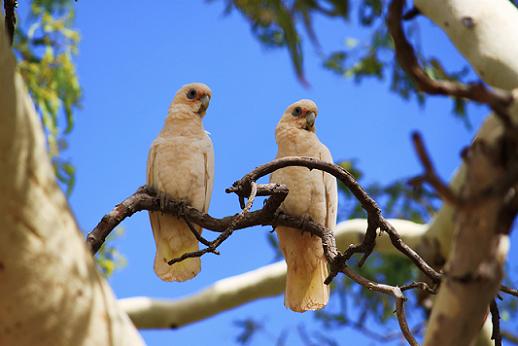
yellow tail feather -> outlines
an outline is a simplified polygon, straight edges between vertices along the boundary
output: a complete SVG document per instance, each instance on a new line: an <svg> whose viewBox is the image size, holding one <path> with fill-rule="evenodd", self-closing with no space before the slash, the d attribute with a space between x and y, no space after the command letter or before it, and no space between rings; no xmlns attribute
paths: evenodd
<svg viewBox="0 0 518 346"><path fill-rule="evenodd" d="M190 258L180 262L170 265L167 262L184 254L190 252L197 251L199 248L198 240L193 235L189 227L184 221L172 216L151 212L150 217L156 244L156 253L154 263L154 271L163 281L186 281L196 276L201 271L201 263L200 258ZM199 233L202 228L196 227Z"/></svg>
<svg viewBox="0 0 518 346"><path fill-rule="evenodd" d="M285 306L294 311L301 312L322 309L328 302L330 293L329 288L324 282L328 275L328 271L327 262L323 254L322 244L320 238L311 235L307 233L303 234L298 230L290 228L278 227L277 230L279 237L281 248L284 254L288 267L285 294Z"/></svg>

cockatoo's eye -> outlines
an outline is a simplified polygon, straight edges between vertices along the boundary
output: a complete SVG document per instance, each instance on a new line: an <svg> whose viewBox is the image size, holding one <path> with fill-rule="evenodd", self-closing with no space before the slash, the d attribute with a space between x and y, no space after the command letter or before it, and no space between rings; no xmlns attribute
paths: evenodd
<svg viewBox="0 0 518 346"><path fill-rule="evenodd" d="M190 89L187 94L187 98L192 100L193 99L196 97L197 93L195 89Z"/></svg>
<svg viewBox="0 0 518 346"><path fill-rule="evenodd" d="M292 114L293 116L297 116L301 115L302 111L303 110L299 107L297 107L293 110Z"/></svg>

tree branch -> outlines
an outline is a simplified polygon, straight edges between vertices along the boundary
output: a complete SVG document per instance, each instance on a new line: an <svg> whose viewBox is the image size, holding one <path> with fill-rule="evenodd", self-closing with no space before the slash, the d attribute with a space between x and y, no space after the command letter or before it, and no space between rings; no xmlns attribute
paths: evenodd
<svg viewBox="0 0 518 346"><path fill-rule="evenodd" d="M354 281L368 289L374 291L389 295L394 297L396 301L396 313L402 334L411 346L419 346L412 334L406 320L404 305L406 299L399 287L381 284L371 281L346 267L342 268L343 273Z"/></svg>
<svg viewBox="0 0 518 346"><path fill-rule="evenodd" d="M428 154L421 136L417 131L412 134L412 140L418 157L424 169L424 174L411 180L411 184L417 185L423 182L428 182L435 190L443 200L456 206L461 205L458 197L440 177L436 172L431 159Z"/></svg>
<svg viewBox="0 0 518 346"><path fill-rule="evenodd" d="M441 276L421 258L418 254L402 241L395 228L382 217L381 211L377 204L356 181L352 175L342 167L337 165L306 157L287 157L278 159L258 167L233 184L231 188L227 189L227 192L233 192L241 196L249 193L250 183L278 169L290 166L299 166L306 167L310 169L318 169L333 175L347 187L360 203L362 207L367 213L367 218L368 222L365 236L360 244L354 244L349 246L346 250L343 255L337 254L335 261L330 261L331 267L331 272L329 276L326 280L326 283L330 283L339 270L354 253L364 253L360 263L363 263L373 250L376 240L376 230L379 229L388 233L393 245L400 251L412 260L414 264L435 282L439 281Z"/></svg>
<svg viewBox="0 0 518 346"><path fill-rule="evenodd" d="M119 301L138 329L179 327L214 316L226 310L231 309L255 300L282 294L284 289L286 270L286 265L284 260L243 274L223 279L202 290L187 297L176 300L160 300L144 297L125 298ZM336 241L341 252L349 244L358 242L363 236L368 222L364 219L354 219L340 222L335 229ZM421 242L426 233L427 226L400 219L390 219L391 224L398 228L404 241L412 246ZM403 255L393 247L388 234L381 234L377 240L375 250L383 254Z"/></svg>
<svg viewBox="0 0 518 346"><path fill-rule="evenodd" d="M395 46L396 57L400 65L414 81L420 91L435 95L446 95L464 98L480 103L489 105L495 112L505 118L509 118L505 109L512 103L513 99L511 94L502 90L494 90L492 91L485 87L483 83L476 83L464 84L447 80L432 80L420 65L414 50L405 35L402 25L403 18L402 13L405 2L405 0L393 0L390 5L387 21L388 28L393 39Z"/></svg>
<svg viewBox="0 0 518 346"><path fill-rule="evenodd" d="M504 285L501 285L499 290L505 293L509 294L513 296L518 297L518 290L516 289L511 288Z"/></svg>
<svg viewBox="0 0 518 346"><path fill-rule="evenodd" d="M257 184L254 182L252 185L250 194L247 203L240 213L235 216L230 223L226 230L213 241L208 244L207 248L197 251L184 254L177 258L172 259L167 263L170 265L180 262L188 258L196 257L200 257L206 253L210 252L220 254L216 250L233 232L238 224L244 219L246 215L250 210L253 204L253 202L257 194Z"/></svg>
<svg viewBox="0 0 518 346"><path fill-rule="evenodd" d="M5 16L4 20L6 33L8 37L10 45L12 46L15 28L16 22L16 16L15 9L18 5L17 1L15 0L4 0L4 4Z"/></svg>
<svg viewBox="0 0 518 346"><path fill-rule="evenodd" d="M490 310L493 328L491 338L495 342L495 346L502 346L502 337L500 329L500 315L499 311L498 306L495 299L494 298L490 305Z"/></svg>
<svg viewBox="0 0 518 346"><path fill-rule="evenodd" d="M248 196L248 202L239 215L220 219L215 219L191 207L173 200L156 197L156 193L146 188L141 188L104 217L96 227L87 237L87 242L94 254L111 230L124 218L140 210L160 211L183 217L207 229L220 231L223 224L225 231L205 249L195 252L185 254L168 262L171 265L190 257L198 257L213 251L237 229L257 225L283 225L310 232L322 239L324 253L331 269L330 274L324 283L329 284L339 271L355 279L346 265L347 260L356 252L364 253L360 263L364 262L375 247L377 229L387 232L394 247L404 254L434 282L440 281L441 275L430 266L413 250L403 241L394 227L382 217L380 208L356 181L350 173L340 166L307 157L284 157L260 166L237 181L226 192L235 192L239 198L240 205L243 205L244 196ZM298 166L321 170L330 174L341 180L358 200L367 214L367 230L361 243L350 245L343 254L338 252L333 232L318 224L307 220L279 213L277 210L287 194L287 189L279 185L257 185L256 180L277 170L289 166ZM408 341L414 346L415 342L411 334L405 320L402 302L397 303L398 318L401 329ZM254 212L249 212L255 197L260 190L263 195L270 195L262 209ZM395 287L391 291L396 299L404 299L400 289ZM415 286L411 288L419 288L423 286ZM387 285L378 287L393 287Z"/></svg>
<svg viewBox="0 0 518 346"><path fill-rule="evenodd" d="M508 233L517 211L516 202L507 205L506 199L485 195L476 205L469 208L458 208L456 216L456 237L445 270L447 275L441 286L433 308L425 340L426 345L455 345L469 343L480 329L480 324L488 306L497 292L502 275L503 266L508 248ZM488 90L481 83L465 85L448 81L436 81L429 78L419 65L413 49L406 39L401 24L401 15L404 4L404 0L393 0L389 8L388 25L396 47L396 55L401 65L415 81L420 90L433 94L442 94L465 98L490 105L502 124L491 135L491 141L476 140L470 148L466 159L466 179L459 195L460 199L468 201L472 198L476 198L503 179L506 180L517 165L516 128L515 123L518 112L512 94ZM463 17L454 19L455 23L451 24L443 18L437 18L447 26L469 21L466 32L472 30L463 43L482 47L481 37L488 38L489 34L485 32L479 36L474 35L474 31L493 29L478 23L481 18ZM448 4L434 4L434 8L440 8L436 13L447 7L452 16L464 14L467 9L455 11L450 9L455 6L464 6L454 0L445 0ZM422 160L426 170L430 171L432 167L429 161ZM464 307L462 312L452 308L453 301L458 306ZM477 3L490 9L493 5L482 1ZM424 2L416 1L417 8L426 14L420 6ZM518 19L514 8L514 22ZM442 186L435 181L439 191ZM513 179L509 187L517 182Z"/></svg>
<svg viewBox="0 0 518 346"><path fill-rule="evenodd" d="M368 214L367 230L362 242L358 245L350 245L343 255L337 252L333 233L322 226L309 220L304 220L284 214L277 213L277 209L285 198L288 191L285 187L277 184L257 185L257 195L270 195L262 209L244 214L236 222L233 216L220 219L216 219L182 203L170 199L160 202L156 194L145 187L138 188L137 192L119 204L108 214L104 216L100 222L87 237L87 243L94 254L97 251L111 230L125 218L140 210L160 211L177 216L182 216L206 229L220 232L229 229L239 229L259 225L280 225L292 227L307 231L321 238L323 243L324 251L332 269L329 277L325 283L329 283L354 252L363 252L365 259L371 252L375 245L376 232L378 228L388 233L394 246L413 261L419 268L435 282L440 279L440 275L432 268L413 250L403 242L394 227L381 216L381 212L375 201L363 190L350 173L340 166L306 157L288 157L279 159L258 167L233 184L226 192L233 192L241 197L251 195L252 187L256 180L278 169L289 166L301 166L313 169L318 169L333 175L345 184L359 201ZM200 253L186 255L188 256L201 255L211 250L201 250ZM178 261L174 259L172 263Z"/></svg>

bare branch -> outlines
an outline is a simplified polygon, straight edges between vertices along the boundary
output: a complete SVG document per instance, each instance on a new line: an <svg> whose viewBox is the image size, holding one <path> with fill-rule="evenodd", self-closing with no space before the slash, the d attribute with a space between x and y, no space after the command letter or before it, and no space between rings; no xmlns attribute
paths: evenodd
<svg viewBox="0 0 518 346"><path fill-rule="evenodd" d="M201 235L194 227L190 221L184 216L183 217L184 221L185 221L189 228L191 232L196 238L199 242L208 247L210 247L212 243L203 237ZM219 255L219 252L218 252L215 250L214 249L214 253Z"/></svg>
<svg viewBox="0 0 518 346"><path fill-rule="evenodd" d="M375 283L364 278L347 267L346 262L355 252L363 252L362 263L375 247L377 229L387 232L394 247L407 256L427 275L436 283L442 276L426 263L417 253L404 243L394 227L381 215L381 211L377 204L363 189L349 172L337 165L306 157L288 157L278 159L258 167L233 184L226 192L235 192L240 199L240 205L244 204L244 198L248 195L248 201L240 213L234 216L216 219L180 202L169 199L158 198L156 192L144 187L138 189L136 193L125 200L103 218L93 231L87 236L87 242L94 254L111 230L123 219L140 210L160 211L185 218L189 223L193 222L207 229L223 233L210 243L203 238L197 240L209 246L199 251L188 253L169 261L170 265L191 257L198 257L213 251L237 229L258 225L280 225L292 227L307 231L321 238L325 255L331 267L331 273L325 283L329 283L340 271L368 289L391 295L396 298L396 312L402 333L411 345L418 345L412 335L405 318L404 305L405 297L399 287ZM343 182L360 202L367 215L367 231L361 244L350 245L343 255L337 250L335 238L332 231L309 220L293 217L277 211L289 192L285 186L275 184L257 185L256 180L286 166L300 166L312 169L318 169L331 174ZM250 212L254 200L257 195L269 196L260 210ZM434 291L423 283L406 285L405 289L418 288ZM193 233L198 233L192 226Z"/></svg>
<svg viewBox="0 0 518 346"><path fill-rule="evenodd" d="M457 82L445 80L432 80L420 65L414 50L405 35L402 25L402 12L405 4L405 0L393 0L390 5L387 20L387 25L394 42L396 55L398 61L400 65L409 75L414 81L420 91L435 95L446 95L464 98L490 106L501 119L506 123L510 123L510 119L506 109L512 102L513 98L511 94L502 90L491 90L485 87L484 83L478 83L462 84Z"/></svg>
<svg viewBox="0 0 518 346"><path fill-rule="evenodd" d="M503 338L512 343L518 345L518 336L509 331L504 330L500 332Z"/></svg>
<svg viewBox="0 0 518 346"><path fill-rule="evenodd" d="M155 299L144 297L135 297L118 300L132 320L139 329L161 329L174 327L179 327L214 316L229 309L234 308L265 297L276 296L283 293L286 275L286 264L284 260L264 266L245 273L222 279L201 290L177 299ZM357 242L363 236L367 223L365 219L353 219L340 222L335 229L336 242L345 248L345 244ZM409 244L414 245L421 242L428 226L401 219L391 219L390 222L397 227L405 241ZM392 246L388 234L382 234L377 240L375 250L383 254L402 255L399 251ZM393 340L402 336L398 326L397 331L383 333L384 340ZM421 323L413 328L414 335L422 330L423 324ZM358 329L361 321L351 321L351 326ZM369 333L365 327L362 332Z"/></svg>
<svg viewBox="0 0 518 346"><path fill-rule="evenodd" d="M419 346L419 345L413 336L406 320L404 305L406 299L399 287L392 286L384 284L377 283L370 280L353 271L346 266L342 270L343 273L350 278L361 285L370 290L393 296L396 301L396 313L401 331L409 344L413 346Z"/></svg>
<svg viewBox="0 0 518 346"><path fill-rule="evenodd" d="M218 247L232 234L236 227L244 218L251 208L254 200L257 194L257 184L254 182L252 182L250 195L249 196L248 201L242 211L233 218L226 230L213 241L208 244L207 248L197 251L184 254L177 258L172 259L167 263L170 265L180 262L188 258L195 257L200 257L206 253L210 252L219 254L216 249Z"/></svg>
<svg viewBox="0 0 518 346"><path fill-rule="evenodd" d="M224 232L232 223L234 216L230 216L219 219L210 216L182 202L166 198L160 204L160 199L155 191L143 185L133 194L117 205L113 210L106 214L91 232L87 236L87 245L93 254L98 251L111 231L125 219L140 211L158 211L180 217L185 217L191 222L211 231ZM260 211L249 212L233 229L241 229L258 225L271 225L274 220L274 213L287 195L288 189L284 186L277 184L258 185L258 194L263 196L271 194ZM287 215L277 215L275 221L280 224L292 227L299 224L298 219ZM305 230L318 236L323 234L323 227L311 221L307 221Z"/></svg>
<svg viewBox="0 0 518 346"><path fill-rule="evenodd" d="M490 309L492 321L493 328L492 332L491 339L495 341L495 346L502 346L502 336L500 330L500 316L498 306L495 299L494 298L490 305Z"/></svg>
<svg viewBox="0 0 518 346"><path fill-rule="evenodd" d="M513 296L518 297L518 290L513 288L508 287L504 285L501 285L499 290L505 293L509 294Z"/></svg>
<svg viewBox="0 0 518 346"><path fill-rule="evenodd" d="M234 185L225 192L234 192L240 196L249 194L250 183L258 179L279 169L289 166L301 166L310 169L319 169L332 175L342 182L351 192L360 203L362 207L367 213L368 225L365 236L360 244L352 244L343 254L330 255L336 259L330 261L331 269L329 277L326 279L326 283L330 283L340 270L348 259L355 253L364 253L360 263L363 263L374 248L377 234L375 230L379 229L388 233L394 246L413 261L421 270L435 282L439 281L441 276L431 267L414 251L403 242L394 227L382 217L380 208L377 204L357 182L351 174L342 167L334 164L325 162L308 157L284 157L260 166L255 169L233 184ZM333 236L328 234L327 239Z"/></svg>
<svg viewBox="0 0 518 346"><path fill-rule="evenodd" d="M17 1L15 0L4 0L5 19L5 25L6 31L9 41L9 42L12 46L14 34L16 22L16 16L15 9L18 5Z"/></svg>
<svg viewBox="0 0 518 346"><path fill-rule="evenodd" d="M400 289L403 291L417 288L430 294L431 294L435 295L437 291L437 285L433 287L430 287L427 283L423 282L412 282L412 283L401 286L400 285Z"/></svg>
<svg viewBox="0 0 518 346"><path fill-rule="evenodd" d="M396 313L401 330L405 338L411 346L419 346L413 335L411 330L410 329L406 320L405 311L404 306L405 298L396 298Z"/></svg>
<svg viewBox="0 0 518 346"><path fill-rule="evenodd" d="M414 132L412 135L413 144L419 159L425 171L422 176L412 179L413 183L420 182L428 182L437 192L441 196L443 200L457 206L460 204L458 197L438 175L436 172L431 159L425 146L421 136L418 132Z"/></svg>

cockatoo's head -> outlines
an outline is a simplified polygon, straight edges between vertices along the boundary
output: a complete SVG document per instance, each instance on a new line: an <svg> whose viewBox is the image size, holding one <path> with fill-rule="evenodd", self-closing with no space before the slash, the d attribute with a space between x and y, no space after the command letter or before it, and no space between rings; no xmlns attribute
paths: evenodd
<svg viewBox="0 0 518 346"><path fill-rule="evenodd" d="M208 86L202 83L191 83L183 86L178 90L173 100L172 105L185 105L189 107L192 111L202 117L204 116L209 104L212 94L211 90Z"/></svg>
<svg viewBox="0 0 518 346"><path fill-rule="evenodd" d="M279 122L278 126L289 127L296 128L312 132L315 132L315 120L318 113L318 109L316 104L312 100L306 99L302 99L288 106Z"/></svg>

